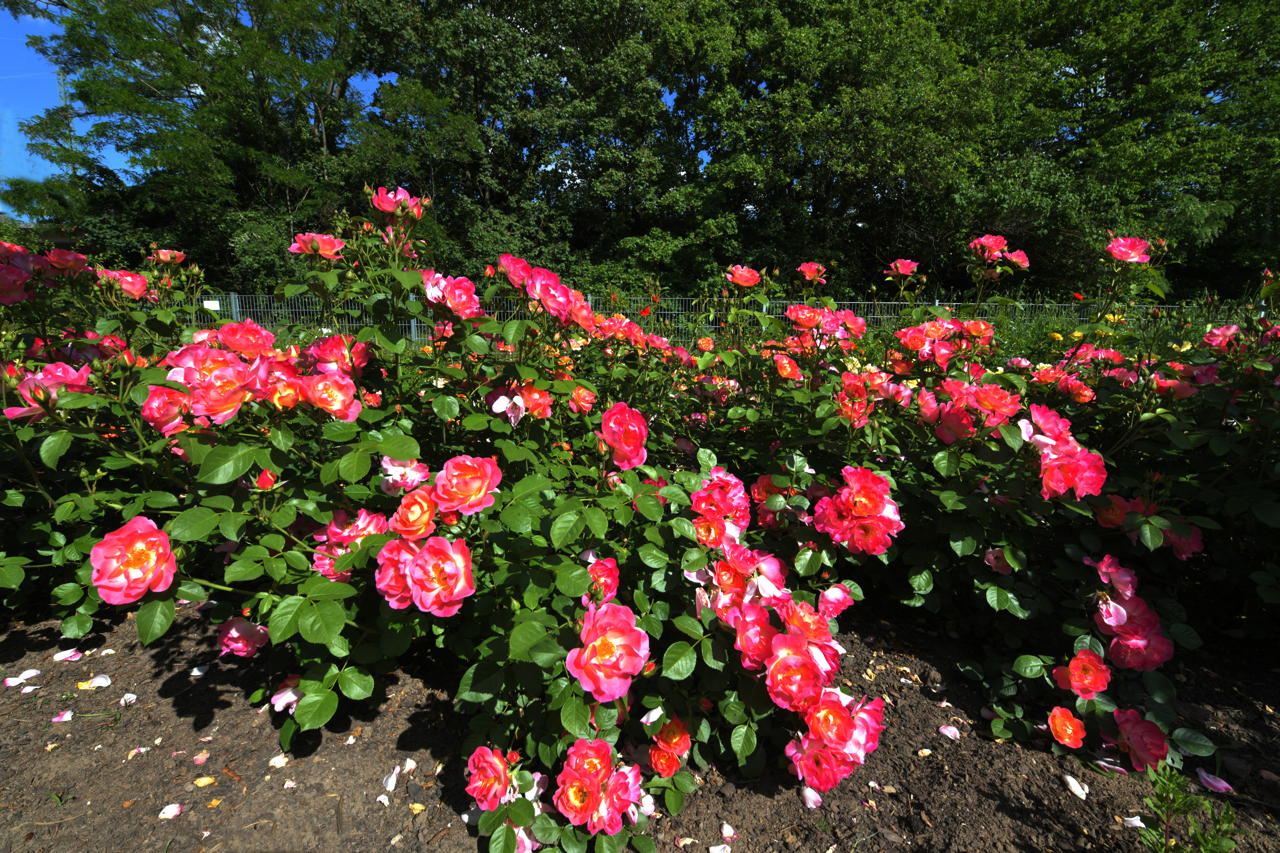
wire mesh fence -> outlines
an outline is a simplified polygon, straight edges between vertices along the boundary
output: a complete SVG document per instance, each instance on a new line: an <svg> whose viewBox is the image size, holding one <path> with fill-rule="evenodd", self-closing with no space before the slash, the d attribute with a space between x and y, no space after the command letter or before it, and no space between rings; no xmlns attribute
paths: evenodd
<svg viewBox="0 0 1280 853"><path fill-rule="evenodd" d="M201 295L198 303L221 318L237 322L248 318L268 328L309 327L321 333L354 332L370 321L364 305L353 302L340 305L340 318L321 327L322 303L317 297L303 295L280 299L272 295L223 292ZM703 336L715 336L731 306L693 297L664 297L658 302L649 297L613 296L605 298L587 296L595 312L606 315L622 313L651 333L661 335L674 343L689 344ZM999 323L1059 324L1066 329L1094 320L1093 309L1085 303L986 303L975 310L971 304L933 302L928 305ZM908 312L922 303L842 301L835 303L838 310L850 310L864 319L871 328L909 324ZM527 301L510 295L486 299L483 304L487 314L505 322L526 310ZM402 333L414 341L432 337L432 322L408 318L400 324ZM1176 306L1142 306L1142 312L1126 319L1131 324L1164 317L1187 309ZM762 313L783 318L788 301L775 301L765 304ZM742 306L761 311L757 302ZM1234 322L1229 316L1220 322Z"/></svg>

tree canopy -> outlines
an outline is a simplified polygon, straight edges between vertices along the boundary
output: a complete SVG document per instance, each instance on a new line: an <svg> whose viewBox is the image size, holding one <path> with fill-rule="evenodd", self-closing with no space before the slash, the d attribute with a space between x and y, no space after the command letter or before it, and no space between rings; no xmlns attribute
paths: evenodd
<svg viewBox="0 0 1280 853"><path fill-rule="evenodd" d="M1170 241L1178 289L1239 287L1277 257L1280 92L1280 28L1267 3L1178 0L1061 4L1040 0L706 0L503 0L190 0L0 0L10 12L53 17L64 32L33 42L65 75L71 97L25 125L32 147L63 170L42 183L12 178L2 197L22 213L74 227L84 249L128 255L155 238L189 251L227 288L260 289L291 273L282 242L289 233L331 228L344 208L358 208L364 183L404 186L432 197L439 228L429 262L461 275L509 250L564 272L580 287L692 289L731 262L788 270L804 259L831 267L838 296L863 295L894 257L912 257L939 283L961 284L960 247L976 233L1002 232L1032 256L1031 286L1047 295L1077 289L1110 230ZM120 176L102 164L105 145L129 156L130 172Z"/></svg>

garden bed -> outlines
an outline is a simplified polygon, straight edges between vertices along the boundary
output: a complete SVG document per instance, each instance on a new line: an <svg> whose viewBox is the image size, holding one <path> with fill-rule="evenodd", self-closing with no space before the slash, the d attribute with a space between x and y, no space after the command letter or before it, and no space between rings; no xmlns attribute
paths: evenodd
<svg viewBox="0 0 1280 853"><path fill-rule="evenodd" d="M355 706L356 717L340 715L321 731L299 734L281 767L272 711L261 712L246 697L267 676L258 663L215 657L215 629L188 607L179 612L180 628L150 648L140 646L131 620L122 618L80 640L78 661L55 661L52 656L71 642L60 639L57 622L9 625L0 644L0 667L6 677L37 668L39 689L23 695L17 686L0 691L0 764L6 768L0 798L8 817L0 834L0 850L281 851L483 850L485 844L462 818L473 802L464 790L466 756L457 751L467 723L448 700L456 675L424 650L405 655L412 667L390 676L382 707ZM733 851L923 850L1050 851L1139 849L1136 830L1123 825L1123 818L1151 815L1141 802L1151 790L1143 775L1105 776L1040 744L999 743L984 736L980 694L956 672L953 641L894 613L892 623L862 604L843 619L841 683L853 692L884 696L889 703L881 746L849 781L827 794L822 809L809 810L779 760L762 779L743 779L730 766L707 773L682 814L653 824L659 849L702 851L720 843L722 821L737 831ZM1212 637L1204 650L1178 657L1165 670L1180 689L1179 710L1222 745L1220 774L1235 786L1234 805L1241 851L1280 851L1280 780L1274 774L1274 750L1280 739L1280 690L1271 671L1235 664ZM386 792L384 777L411 757L418 766ZM1084 801L1071 794L1061 775L1072 774L1090 789ZM108 687L82 691L76 684L103 673L113 680ZM184 806L177 818L161 820L160 811L174 802ZM961 736L953 742L937 729L953 724ZM50 722L64 709L75 714L67 723ZM118 700L129 691L137 702L122 708Z"/></svg>

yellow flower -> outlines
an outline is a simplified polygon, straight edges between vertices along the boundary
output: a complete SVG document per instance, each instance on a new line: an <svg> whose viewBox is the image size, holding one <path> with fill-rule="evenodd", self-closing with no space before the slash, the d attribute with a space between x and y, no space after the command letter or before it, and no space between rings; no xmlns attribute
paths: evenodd
<svg viewBox="0 0 1280 853"><path fill-rule="evenodd" d="M1125 319L1124 315L1120 314L1108 314L1104 316L1106 320L1111 323L1124 323Z"/></svg>
<svg viewBox="0 0 1280 853"><path fill-rule="evenodd" d="M1071 337L1076 340L1080 340L1084 337L1084 333L1080 331L1074 331L1071 333Z"/></svg>
<svg viewBox="0 0 1280 853"><path fill-rule="evenodd" d="M1051 332L1048 336L1051 340L1058 341L1063 340L1063 336L1059 333L1055 332Z"/></svg>

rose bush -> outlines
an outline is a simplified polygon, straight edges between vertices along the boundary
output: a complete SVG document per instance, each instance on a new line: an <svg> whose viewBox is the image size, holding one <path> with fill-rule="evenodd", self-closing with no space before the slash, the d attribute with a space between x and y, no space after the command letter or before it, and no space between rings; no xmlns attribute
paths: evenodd
<svg viewBox="0 0 1280 853"><path fill-rule="evenodd" d="M471 280L416 268L424 200L381 187L370 202L380 221L343 235L299 234L290 248L309 269L285 292L317 295L324 325L350 324L347 334L222 322L190 301L201 283L173 252L140 273L157 304L139 311L131 285L68 256L38 256L4 245L5 276L3 452L26 479L3 494L19 522L1 532L0 580L10 607L50 599L69 637L86 634L102 604L137 605L135 620L144 643L170 629L178 600L203 601L232 657L258 652L264 625L275 676L254 699L272 698L286 747L297 730L325 726L341 702L377 698L381 679L415 643L438 646L460 671L455 701L477 710L467 745L469 784L494 851L558 843L564 850L654 848L641 832L656 808L678 811L708 764L731 760L750 773L786 763L812 804L866 761L894 722L881 697L856 697L835 686L842 656L835 620L866 596L929 610L957 639L960 669L987 687L995 737L1034 737L1043 719L1060 748L1116 748L1144 765L1212 752L1211 743L1180 723L1163 663L1200 640L1188 622L1280 600L1280 570L1255 547L1248 524L1280 527L1280 504L1268 479L1249 486L1229 473L1275 466L1277 332L1263 320L1214 327L1176 354L1184 328L1084 339L1037 361L1003 349L992 323L920 307L896 329L877 330L827 301L792 304L750 344L731 348L704 337L693 354L621 315L602 315L553 272L504 255L482 293ZM1001 237L973 240L974 276L981 289L1030 264ZM488 297L515 293L523 307L501 322L484 311ZM1249 576L1207 561L1213 552L1254 555ZM1128 243L1113 272L1128 277L1144 262ZM751 288L754 270L735 265L726 278ZM799 271L817 281L822 268L809 261Z"/></svg>

